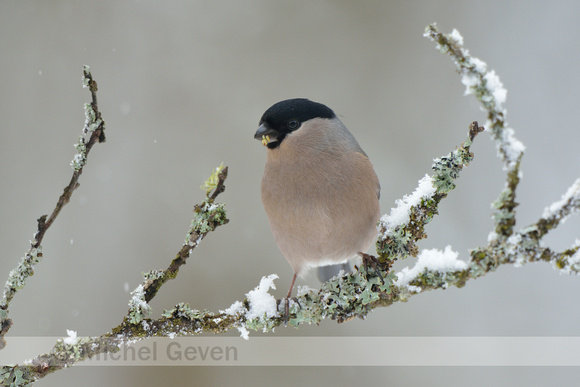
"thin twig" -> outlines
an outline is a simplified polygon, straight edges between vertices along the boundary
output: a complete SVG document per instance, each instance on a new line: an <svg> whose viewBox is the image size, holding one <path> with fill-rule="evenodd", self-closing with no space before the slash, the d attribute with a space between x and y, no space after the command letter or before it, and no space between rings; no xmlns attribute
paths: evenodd
<svg viewBox="0 0 580 387"><path fill-rule="evenodd" d="M85 105L87 120L83 129L83 134L90 133L89 141L85 141L82 135L78 143L82 145L82 152L76 155L73 164L77 160L70 182L65 188L50 216L43 215L37 219L37 229L31 242L31 246L16 269L11 271L4 288L3 298L0 302L0 349L4 349L5 343L4 337L12 325L12 320L7 316L10 303L17 291L23 287L27 278L34 273L34 267L42 257L41 243L46 233L58 216L65 205L69 203L72 194L79 185L78 181L82 173L89 152L95 144L105 142L105 124L98 109L97 98L97 84L91 75L89 66L83 66L83 86L89 88L92 98L92 103Z"/></svg>
<svg viewBox="0 0 580 387"><path fill-rule="evenodd" d="M185 264L192 251L198 244L209 232L214 230L219 225L227 224L229 221L225 216L221 218L222 213L214 212L208 216L208 223L212 227L206 228L202 231L200 228L192 226L186 241L166 270L161 272L157 272L151 279L143 283L144 299L147 302L151 301L155 296L162 285L169 280L176 277L180 267ZM211 205L219 194L225 191L225 181L227 177L228 167L224 167L218 174L219 179L217 185L212 194L204 203L195 206L194 212L198 215L204 211L206 205Z"/></svg>

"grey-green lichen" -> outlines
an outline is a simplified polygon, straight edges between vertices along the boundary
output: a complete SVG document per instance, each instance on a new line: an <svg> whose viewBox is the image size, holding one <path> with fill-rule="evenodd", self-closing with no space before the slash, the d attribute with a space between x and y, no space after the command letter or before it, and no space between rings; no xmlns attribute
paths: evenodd
<svg viewBox="0 0 580 387"><path fill-rule="evenodd" d="M184 318L192 320L201 318L209 312L208 310L202 311L192 309L188 303L179 303L171 310L164 310L162 316L168 318L175 317L180 318Z"/></svg>
<svg viewBox="0 0 580 387"><path fill-rule="evenodd" d="M73 145L77 151L70 164L75 171L78 171L82 169L86 163L87 157L87 149L85 139L83 136L80 136L78 144Z"/></svg>
<svg viewBox="0 0 580 387"><path fill-rule="evenodd" d="M433 182L438 194L446 194L456 188L455 180L459 178L460 171L471 162L473 158L473 154L469 152L469 148L472 142L468 139L462 146L449 154L440 158L434 160L432 168L435 172L433 178Z"/></svg>
<svg viewBox="0 0 580 387"><path fill-rule="evenodd" d="M33 385L34 379L32 379L30 374L25 368L24 370L17 366L6 365L8 366L3 366L0 370L0 386L17 386L28 387Z"/></svg>
<svg viewBox="0 0 580 387"><path fill-rule="evenodd" d="M4 287L2 302L0 302L0 310L4 311L4 313L13 297L18 290L24 287L27 278L34 274L34 266L39 263L42 257L42 249L40 245L36 248L32 248L22 259L17 268L10 271L9 275Z"/></svg>
<svg viewBox="0 0 580 387"><path fill-rule="evenodd" d="M380 255L382 261L393 261L397 259L404 259L407 257L416 255L417 251L414 241L414 235L407 225L400 225L390 230L389 235L384 238L386 239L379 239L376 244L376 248Z"/></svg>
<svg viewBox="0 0 580 387"><path fill-rule="evenodd" d="M419 287L422 291L436 289L445 289L452 285L458 287L462 287L465 283L469 276L469 270L460 270L441 272L433 270L425 270L409 283L414 286Z"/></svg>
<svg viewBox="0 0 580 387"><path fill-rule="evenodd" d="M64 364L73 364L84 358L87 344L92 346L93 338L89 337L76 337L76 332L68 332L70 337L58 340L52 350L55 359L56 359ZM70 336L71 333L75 336Z"/></svg>
<svg viewBox="0 0 580 387"><path fill-rule="evenodd" d="M243 324L245 328L256 331L268 332L273 331L276 327L280 325L280 320L277 318L268 318L266 315L259 317L251 319L247 319Z"/></svg>
<svg viewBox="0 0 580 387"><path fill-rule="evenodd" d="M501 191L498 197L491 205L493 210L492 217L496 225L496 229L495 231L499 237L504 238L510 236L513 230L513 226L515 225L515 214L514 210L515 202L512 200L516 197L514 191L507 187Z"/></svg>
<svg viewBox="0 0 580 387"><path fill-rule="evenodd" d="M92 133L102 125L104 130L104 123L102 119L98 115L94 108L92 103L87 103L84 105L85 109L85 122L83 130L83 134Z"/></svg>
<svg viewBox="0 0 580 387"><path fill-rule="evenodd" d="M291 304L289 323L294 326L305 324L320 323L322 319L329 318L335 319L339 322L345 322L355 317L364 318L375 306L378 301L390 293L394 278L394 273L389 273L381 278L381 274L373 269L368 271L361 267L360 269L340 277L336 277L332 280L323 284L318 292L311 290L300 296Z"/></svg>
<svg viewBox="0 0 580 387"><path fill-rule="evenodd" d="M186 243L191 245L197 243L197 239L191 237L194 236L198 237L215 230L216 227L226 224L228 220L226 215L225 204L221 203L211 203L206 200L200 205L196 205L194 209L194 216L188 233L186 237Z"/></svg>
<svg viewBox="0 0 580 387"><path fill-rule="evenodd" d="M152 281L157 280L163 277L164 273L163 271L159 270L150 270L149 272L143 273L143 276L146 281Z"/></svg>
<svg viewBox="0 0 580 387"><path fill-rule="evenodd" d="M84 65L82 66L83 72L83 78L82 76L83 86L85 88L89 88L92 77L90 71L90 66L86 65Z"/></svg>
<svg viewBox="0 0 580 387"><path fill-rule="evenodd" d="M131 293L132 297L129 302L129 321L134 324L137 324L147 317L151 314L152 308L145 299L145 295L144 288L143 284L141 284Z"/></svg>

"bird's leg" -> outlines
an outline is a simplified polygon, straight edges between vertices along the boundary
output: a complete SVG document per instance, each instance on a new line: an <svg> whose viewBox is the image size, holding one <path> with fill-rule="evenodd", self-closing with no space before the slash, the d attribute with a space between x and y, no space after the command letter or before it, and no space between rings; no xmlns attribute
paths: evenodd
<svg viewBox="0 0 580 387"><path fill-rule="evenodd" d="M362 257L362 261L366 272L368 273L368 270L369 266L372 266L384 285L386 283L385 282L380 269L381 264L378 260L378 258L372 255L360 252L358 254Z"/></svg>
<svg viewBox="0 0 580 387"><path fill-rule="evenodd" d="M284 319L285 325L287 324L289 315L289 302L293 288L297 275L298 274L294 273L290 288L286 297L285 304L285 310Z"/></svg>

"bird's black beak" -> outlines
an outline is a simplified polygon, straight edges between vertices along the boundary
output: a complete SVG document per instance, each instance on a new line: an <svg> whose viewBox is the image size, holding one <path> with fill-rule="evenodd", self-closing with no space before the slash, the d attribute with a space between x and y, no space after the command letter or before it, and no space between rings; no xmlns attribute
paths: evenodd
<svg viewBox="0 0 580 387"><path fill-rule="evenodd" d="M262 136L268 135L272 137L275 133L276 132L272 129L263 124L261 125L260 125L254 136L255 139L260 140L262 139Z"/></svg>
<svg viewBox="0 0 580 387"><path fill-rule="evenodd" d="M259 140L261 140L264 145L277 141L277 132L274 130L263 124L261 124L256 132L254 136L254 139Z"/></svg>

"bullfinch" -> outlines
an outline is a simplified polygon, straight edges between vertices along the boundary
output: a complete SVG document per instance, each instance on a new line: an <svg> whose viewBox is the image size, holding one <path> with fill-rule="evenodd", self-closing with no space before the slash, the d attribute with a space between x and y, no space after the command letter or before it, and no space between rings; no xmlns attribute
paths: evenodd
<svg viewBox="0 0 580 387"><path fill-rule="evenodd" d="M326 278L339 271L325 266L343 264L358 254L366 252L376 239L377 233L376 226L380 216L379 200L380 187L378 178L369 159L352 134L331 109L325 105L301 98L281 101L268 108L261 118L254 138L261 141L267 148L267 159L261 185L261 197L277 246L295 272L286 298L285 317L287 321L290 296L297 276L303 277L310 268L317 267L326 271Z"/></svg>

